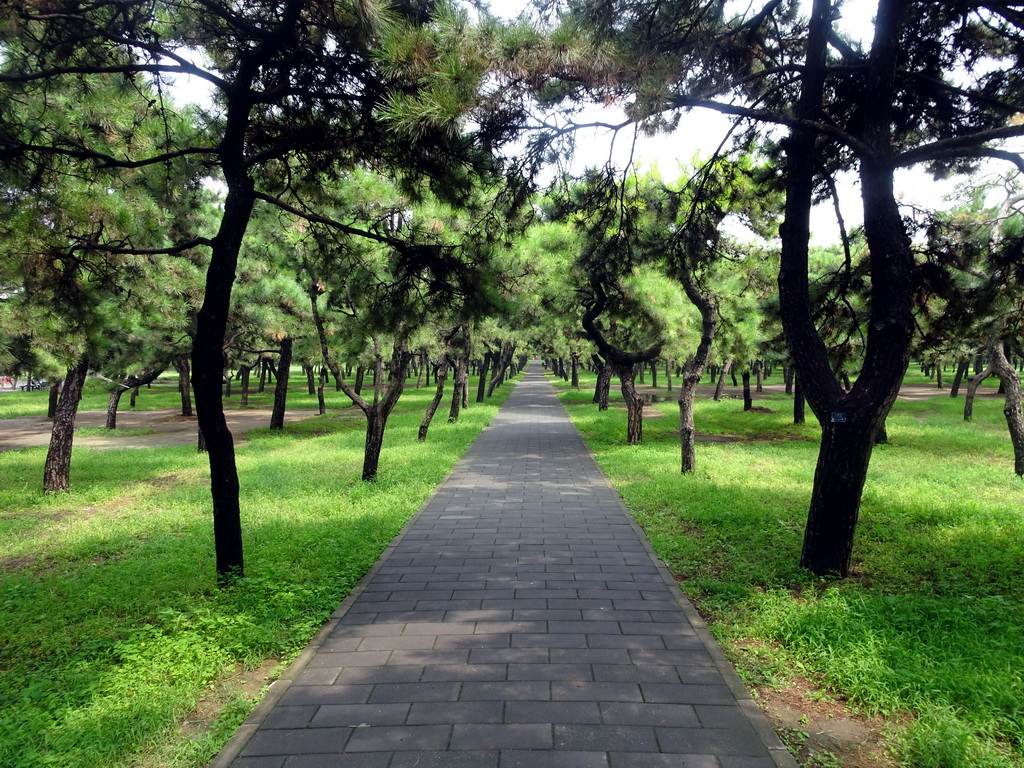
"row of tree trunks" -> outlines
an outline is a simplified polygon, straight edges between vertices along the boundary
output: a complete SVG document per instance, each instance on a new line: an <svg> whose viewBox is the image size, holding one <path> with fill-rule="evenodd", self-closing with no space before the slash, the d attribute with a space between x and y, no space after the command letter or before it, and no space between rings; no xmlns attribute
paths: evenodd
<svg viewBox="0 0 1024 768"><path fill-rule="evenodd" d="M495 358L495 354L488 348L482 358L479 368L479 380L477 389L476 400L477 403L483 403L485 399L488 373L492 362Z"/></svg>
<svg viewBox="0 0 1024 768"><path fill-rule="evenodd" d="M506 374L512 362L513 357L515 353L516 344L512 342L506 342L501 345L501 350L499 354L498 359L494 366L492 377L489 383L487 393L487 397L491 396L494 390L504 382Z"/></svg>

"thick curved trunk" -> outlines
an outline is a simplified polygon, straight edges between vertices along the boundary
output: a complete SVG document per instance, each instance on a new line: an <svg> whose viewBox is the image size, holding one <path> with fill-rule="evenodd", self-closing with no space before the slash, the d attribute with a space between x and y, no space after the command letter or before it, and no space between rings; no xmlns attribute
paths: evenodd
<svg viewBox="0 0 1024 768"><path fill-rule="evenodd" d="M808 250L809 218L814 181L817 133L813 128L795 127L787 141L787 195L779 281L780 311L799 380L808 402L822 426L823 434L811 497L801 563L818 575L847 576L861 497L876 433L894 402L907 367L913 327L912 306L912 255L893 190L891 120L900 27L905 5L897 0L881 0L863 89L862 104L863 121L860 178L871 279L870 316L862 371L848 394L830 369L827 350L812 321L808 284ZM808 49L798 113L813 121L820 114L832 11L829 0L815 0L810 20Z"/></svg>
<svg viewBox="0 0 1024 768"><path fill-rule="evenodd" d="M221 382L224 365L223 346L238 255L248 224L255 199L251 181L240 170L234 173L227 171L228 187L220 229L215 239L207 272L204 302L198 314L192 357L193 388L199 425L209 460L217 577L221 584L244 574L238 478L232 435L227 425L223 407Z"/></svg>
<svg viewBox="0 0 1024 768"><path fill-rule="evenodd" d="M45 492L66 492L70 486L70 466L73 443L74 427L77 411L88 370L88 361L84 356L74 368L68 369L64 380L60 397L55 411L49 446L45 462L43 484Z"/></svg>
<svg viewBox="0 0 1024 768"><path fill-rule="evenodd" d="M617 372L620 378L620 387L627 409L627 444L640 444L642 440L643 421L642 417L644 404L642 396L637 393L635 385L636 370L634 366L620 366Z"/></svg>

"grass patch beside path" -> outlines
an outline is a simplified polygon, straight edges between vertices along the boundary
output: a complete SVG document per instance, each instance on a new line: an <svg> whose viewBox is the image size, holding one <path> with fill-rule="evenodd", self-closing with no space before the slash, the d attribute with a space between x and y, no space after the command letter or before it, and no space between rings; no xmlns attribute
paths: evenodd
<svg viewBox="0 0 1024 768"><path fill-rule="evenodd" d="M678 409L673 402L656 404L666 418L646 420L643 446L625 446L625 411L578 406L567 409L659 554L700 609L749 684L769 689L790 687L796 678L807 679L818 693L891 724L888 758L870 765L898 765L916 768L1022 768L1024 759L1024 483L1015 477L1001 401L977 401L973 423L962 421L963 400L944 396L897 405L887 421L890 444L875 449L862 505L851 578L840 582L821 581L797 567L818 446L817 425L791 425L791 400L763 401L777 413L743 412L741 402L698 400L695 419L698 431L745 437L743 442L697 444L698 471L689 477L679 474ZM574 402L583 395L569 391L565 396ZM593 377L586 377L582 389L592 388Z"/></svg>
<svg viewBox="0 0 1024 768"><path fill-rule="evenodd" d="M276 660L289 661L300 651L494 415L512 387L506 383L486 405L471 404L451 426L438 414L425 444L416 443L417 427L434 389L408 390L389 421L377 483L360 482L365 423L346 414L332 414L275 431L256 430L236 449L240 477L247 577L227 590L215 588L206 458L189 448L102 451L74 448L74 488L67 494L46 497L38 488L45 447L0 453L0 697L0 764L6 768L113 768L121 766L172 768L206 765L251 710L265 671Z"/></svg>

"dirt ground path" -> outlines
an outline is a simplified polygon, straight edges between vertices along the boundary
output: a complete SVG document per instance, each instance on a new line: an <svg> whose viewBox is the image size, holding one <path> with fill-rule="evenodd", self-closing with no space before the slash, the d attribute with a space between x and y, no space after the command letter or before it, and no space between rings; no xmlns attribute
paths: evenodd
<svg viewBox="0 0 1024 768"><path fill-rule="evenodd" d="M99 449L116 449L195 445L197 440L197 426L195 418L183 419L175 409L118 412L118 428L108 436L97 437L76 435L74 445ZM33 417L0 420L0 451L48 445L52 423L44 418ZM269 426L271 408L231 410L226 412L227 423L237 441L244 440L245 433L252 429ZM104 427L106 418L106 411L81 411L77 416L76 427ZM311 410L295 410L286 412L285 423L302 420L317 414ZM121 429L155 429L151 435L129 435L117 434Z"/></svg>

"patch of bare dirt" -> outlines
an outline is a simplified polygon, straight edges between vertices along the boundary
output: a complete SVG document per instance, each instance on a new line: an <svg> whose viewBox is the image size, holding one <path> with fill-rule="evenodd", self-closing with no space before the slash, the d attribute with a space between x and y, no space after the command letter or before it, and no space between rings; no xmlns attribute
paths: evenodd
<svg viewBox="0 0 1024 768"><path fill-rule="evenodd" d="M801 765L840 765L844 768L889 768L893 765L888 753L885 734L890 724L878 717L869 718L848 708L844 702L831 697L808 681L797 678L788 687L772 688L760 686L756 687L759 704L776 730L791 749L797 749L797 758Z"/></svg>
<svg viewBox="0 0 1024 768"><path fill-rule="evenodd" d="M133 763L133 768L163 768L167 761L164 757L178 745L187 743L200 737L214 725L226 707L240 700L256 701L269 683L276 679L281 661L272 657L255 669L249 670L237 663L221 678L213 683L199 700L194 709L179 720L176 735L170 738L161 751L140 756Z"/></svg>
<svg viewBox="0 0 1024 768"><path fill-rule="evenodd" d="M926 424L929 417L940 412L936 409L931 409L926 411L916 412L913 413L914 418L921 424Z"/></svg>
<svg viewBox="0 0 1024 768"><path fill-rule="evenodd" d="M0 559L0 569L6 572L11 572L33 566L39 558L37 554L6 558Z"/></svg>
<svg viewBox="0 0 1024 768"><path fill-rule="evenodd" d="M265 661L256 669L248 670L241 664L236 664L228 675L215 683L198 701L195 709L183 718L179 725L179 732L183 738L193 738L208 729L216 720L226 705L240 698L252 701L258 699L265 687L275 678L280 664L278 659L272 658Z"/></svg>

